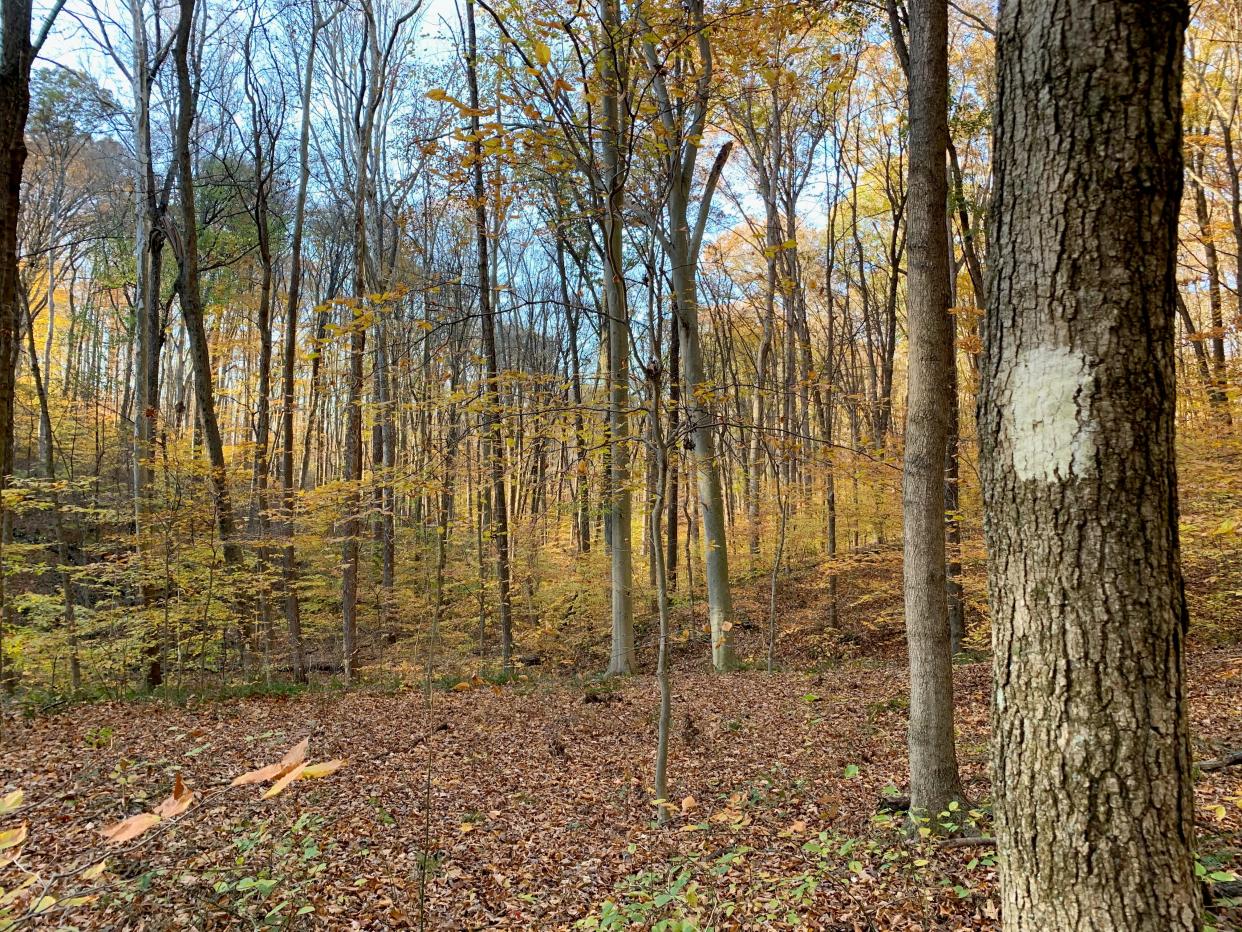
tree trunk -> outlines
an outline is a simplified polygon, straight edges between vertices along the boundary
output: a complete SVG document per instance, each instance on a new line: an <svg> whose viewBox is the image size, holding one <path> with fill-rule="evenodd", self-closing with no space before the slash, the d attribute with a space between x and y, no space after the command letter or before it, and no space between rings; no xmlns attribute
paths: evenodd
<svg viewBox="0 0 1242 932"><path fill-rule="evenodd" d="M282 363L281 533L284 538L282 553L282 579L291 666L294 680L299 683L307 682L307 668L301 626L300 604L297 588L297 564L294 543L295 470L294 461L295 373L297 353L297 329L302 278L302 247L310 169L309 163L310 107L319 31L323 27L317 18L317 5L312 3L312 24L302 89L302 115L299 140L298 183L294 211Z"/></svg>
<svg viewBox="0 0 1242 932"><path fill-rule="evenodd" d="M1226 423L1230 423L1230 414L1228 405L1222 289L1220 267L1205 190L1201 182L1192 177L1191 182L1194 198L1196 217L1200 232L1208 281L1210 324L1210 334L1207 340L1210 350L1212 381L1209 391L1209 399L1216 414ZM1202 157L1197 168L1202 171Z"/></svg>
<svg viewBox="0 0 1242 932"><path fill-rule="evenodd" d="M50 488L51 505L54 518L67 640L69 651L70 679L72 692L77 693L81 687L81 670L75 608L75 593L70 564L69 542L59 493L54 484ZM33 322L29 317L29 304L26 308L26 329L31 370L39 405L41 427L48 439L47 445L40 444L42 470L49 481L55 481L52 427L45 374L47 369L41 366L34 341Z"/></svg>
<svg viewBox="0 0 1242 932"><path fill-rule="evenodd" d="M195 118L196 98L190 72L190 44L196 0L179 0L180 12L173 53L178 89L178 109L175 149L182 213L178 290L183 317L189 338L194 367L195 395L211 468L211 478L215 499L216 521L226 563L230 569L239 570L242 565L242 554L237 538L221 434L215 408L210 355L204 320L204 310L200 289L196 205L191 147L191 136Z"/></svg>
<svg viewBox="0 0 1242 932"><path fill-rule="evenodd" d="M477 285L485 360L485 421L492 494L493 539L497 556L496 564L503 673L512 673L512 608L508 500L505 474L503 424L498 384L499 370L495 326L495 312L488 258L489 254L487 200L483 174L483 155L478 113L479 107L476 31L473 0L466 1L467 44L467 74L470 94L472 143L471 148L476 241Z"/></svg>
<svg viewBox="0 0 1242 932"><path fill-rule="evenodd" d="M665 565L667 586L670 591L677 591L677 571L679 528L678 506L680 493L679 486L679 471L677 461L669 463L666 450L665 470L668 476L668 499L666 509L667 536ZM669 433L672 445L677 443L680 421L680 339L675 311L670 325L669 378Z"/></svg>
<svg viewBox="0 0 1242 932"><path fill-rule="evenodd" d="M625 675L634 671L634 643L632 598L632 497L629 467L629 308L623 256L624 194L626 176L624 119L621 96L627 78L617 69L625 54L618 0L599 0L599 11L607 46L602 56L600 70L604 82L602 151L605 189L601 230L603 242L609 377L609 510L609 539L611 543L611 585L612 627L609 675Z"/></svg>
<svg viewBox="0 0 1242 932"><path fill-rule="evenodd" d="M962 795L954 743L952 673L946 584L945 537L945 464L949 436L950 368L953 359L951 320L949 314L949 257L946 219L947 187L945 156L947 141L947 0L917 0L910 4L910 62L909 91L910 153L908 209L908 303L909 369L903 486L905 607L910 669L910 710L909 743L912 816L934 818Z"/></svg>
<svg viewBox="0 0 1242 932"><path fill-rule="evenodd" d="M23 172L26 159L25 129L30 103L29 78L35 52L30 40L32 5L30 0L3 0L0 38L0 151L6 176L0 188L0 491L5 487L14 467L14 413L16 368L20 351L21 304L17 252L18 225Z"/></svg>
<svg viewBox="0 0 1242 932"><path fill-rule="evenodd" d="M1201 929L1199 894L1193 876L1193 813L1183 648L1188 619L1180 567L1174 436L1175 379L1173 345L1177 227L1182 190L1182 56L1189 6L1176 0L1139 4L1117 0L1003 0L999 20L995 185L988 240L993 252L979 422L994 645L993 759L1003 923L1008 932L1108 929L1160 932Z"/></svg>

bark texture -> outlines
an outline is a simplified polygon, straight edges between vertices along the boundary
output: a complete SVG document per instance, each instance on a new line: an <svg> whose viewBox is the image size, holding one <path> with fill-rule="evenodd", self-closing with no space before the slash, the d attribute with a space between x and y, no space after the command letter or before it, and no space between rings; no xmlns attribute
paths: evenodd
<svg viewBox="0 0 1242 932"><path fill-rule="evenodd" d="M916 0L910 4L909 87L910 141L910 174L908 208L908 329L910 345L903 489L904 543L903 573L911 690L909 736L912 814L933 817L962 796L954 743L952 674L946 572L945 521L945 470L950 428L953 352L949 300L946 149L947 143L947 5L945 0Z"/></svg>
<svg viewBox="0 0 1242 932"><path fill-rule="evenodd" d="M0 489L13 471L14 392L17 362L20 352L21 307L19 293L17 242L22 179L26 158L25 129L30 103L29 78L35 52L30 40L32 10L30 0L4 0L0 13L0 151L4 160L5 177L0 189Z"/></svg>
<svg viewBox="0 0 1242 932"><path fill-rule="evenodd" d="M1183 658L1187 614L1180 570L1173 435L1175 392L1173 325L1176 312L1175 245L1182 186L1182 48L1189 11L1186 2L1027 1L1000 4L995 184L988 242L993 244L979 422L994 643L993 760L1004 928L1010 932L1074 930L1190 930L1200 928L1198 892L1192 875L1193 820Z"/></svg>

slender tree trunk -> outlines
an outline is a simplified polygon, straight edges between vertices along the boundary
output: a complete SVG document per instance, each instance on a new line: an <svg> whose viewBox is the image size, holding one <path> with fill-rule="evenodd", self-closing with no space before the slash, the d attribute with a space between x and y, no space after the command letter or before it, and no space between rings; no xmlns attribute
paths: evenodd
<svg viewBox="0 0 1242 932"><path fill-rule="evenodd" d="M947 140L947 0L915 0L910 5L910 59L909 90L910 152L908 211L908 327L910 346L903 488L905 609L910 669L910 711L909 742L912 816L936 816L962 795L954 742L952 673L946 584L944 487L951 384L952 336L949 311L949 257L945 206L947 202L945 155Z"/></svg>
<svg viewBox="0 0 1242 932"><path fill-rule="evenodd" d="M69 658L71 689L75 693L81 689L81 675L74 586L70 565L70 554L68 538L59 493L52 487L51 500L56 536ZM33 336L33 323L29 317L29 308L27 304L27 332L29 357L39 405L41 426L48 438L48 443L41 446L42 460L41 464L45 477L49 480L55 480L52 427L47 388L44 376L48 370L41 366Z"/></svg>
<svg viewBox="0 0 1242 932"><path fill-rule="evenodd" d="M1224 422L1229 423L1231 419L1228 404L1222 290L1219 260L1205 191L1202 183L1192 176L1190 183L1193 191L1196 215L1202 241L1208 284L1210 323L1210 334L1207 339L1210 350L1212 382L1209 392L1209 399L1216 413ZM1197 168L1202 171L1202 157Z"/></svg>
<svg viewBox="0 0 1242 932"><path fill-rule="evenodd" d="M609 378L609 536L611 543L611 583L612 627L609 675L625 675L634 671L634 643L632 598L632 493L630 489L629 411L629 311L622 242L625 181L623 115L620 96L627 82L618 68L625 54L618 0L599 0L599 11L606 44L601 60L601 75L604 81L602 152L604 168L604 197L602 226L607 322Z"/></svg>
<svg viewBox="0 0 1242 932"><path fill-rule="evenodd" d="M307 682L307 669L301 626L300 604L297 589L297 566L294 539L295 481L294 464L295 376L297 352L297 330L302 279L302 247L309 176L310 103L314 79L318 37L322 25L317 18L317 4L312 3L312 23L302 88L302 115L299 140L298 183L294 210L282 364L281 532L284 539L282 554L282 573L291 666L294 680L300 683Z"/></svg>
<svg viewBox="0 0 1242 932"><path fill-rule="evenodd" d="M1207 351L1203 344L1203 338L1197 337L1198 331L1191 317L1180 290L1176 294L1176 310L1185 331L1187 340L1191 344L1200 378L1210 398L1213 391L1213 379L1209 363Z"/></svg>
<svg viewBox="0 0 1242 932"><path fill-rule="evenodd" d="M655 466L653 497L648 515L648 535L654 576L658 618L658 634L656 668L656 678L659 694L659 703L657 719L657 747L655 764L654 785L658 821L662 824L667 821L671 807L668 802L667 773L672 697L668 653L670 621L667 572L664 549L661 540L661 519L664 503L664 491L667 486L668 456L669 441L663 430L660 417L660 394L657 383L653 381L650 394L649 419Z"/></svg>
<svg viewBox="0 0 1242 932"><path fill-rule="evenodd" d="M669 464L666 450L666 470L668 477L666 570L667 586L672 591L677 591L677 570L679 527L679 471L676 461ZM669 433L673 446L677 444L680 422L680 342L679 329L674 311L674 318L670 327L669 400Z"/></svg>
<svg viewBox="0 0 1242 932"><path fill-rule="evenodd" d="M994 257L987 310L980 426L994 649L993 756L1003 924L1007 932L1058 932L1091 928L1159 932L1203 928L1193 870L1194 825L1183 649L1188 620L1180 566L1174 435L1175 380L1173 338L1177 228L1182 190L1182 57L1189 5L1178 0L1139 4L1114 0L1002 0L999 24L995 182L988 240Z"/></svg>
<svg viewBox="0 0 1242 932"><path fill-rule="evenodd" d="M178 292L194 364L195 391L199 417L209 458L215 499L216 521L226 564L233 571L242 569L242 552L237 538L223 445L214 399L212 367L204 319L204 310L200 289L196 204L191 146L191 138L195 117L196 97L190 71L190 44L196 0L180 0L178 22L173 53L178 89L178 112L175 143L175 155L180 191L182 220Z"/></svg>
<svg viewBox="0 0 1242 932"><path fill-rule="evenodd" d="M466 0L467 45L467 72L471 107L475 114L471 116L473 186L476 235L477 285L485 360L485 424L492 492L493 542L496 548L496 563L503 672L512 673L512 654L513 650L510 545L502 412L498 385L499 371L493 298L489 268L487 197L483 173L483 155L478 115L479 101L477 66L477 43L473 0Z"/></svg>
<svg viewBox="0 0 1242 932"><path fill-rule="evenodd" d="M1234 262L1235 278L1234 278L1236 305L1238 316L1242 318L1242 180L1237 157L1235 153L1232 118L1227 119L1222 112L1219 116L1221 130L1224 159L1229 190L1229 210L1235 248ZM1234 113L1237 114L1237 101L1235 100Z"/></svg>

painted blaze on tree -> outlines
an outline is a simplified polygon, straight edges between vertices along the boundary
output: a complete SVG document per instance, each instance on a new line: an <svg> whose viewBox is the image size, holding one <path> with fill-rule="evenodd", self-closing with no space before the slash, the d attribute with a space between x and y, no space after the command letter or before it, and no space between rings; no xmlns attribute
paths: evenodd
<svg viewBox="0 0 1242 932"><path fill-rule="evenodd" d="M995 186L990 236L994 251L986 325L980 429L995 650L994 759L1004 918L1006 930L1162 930L1199 928L1199 904L1192 876L1192 800L1182 652L1187 619L1180 568L1173 436L1175 387L1173 343L1176 231L1182 190L1181 75L1186 3L1046 1L1000 4Z"/></svg>

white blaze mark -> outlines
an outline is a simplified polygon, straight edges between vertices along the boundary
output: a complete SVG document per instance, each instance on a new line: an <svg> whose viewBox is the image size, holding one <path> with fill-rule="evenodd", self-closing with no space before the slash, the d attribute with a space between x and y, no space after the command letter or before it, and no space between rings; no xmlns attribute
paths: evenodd
<svg viewBox="0 0 1242 932"><path fill-rule="evenodd" d="M1064 347L1037 347L1020 353L1010 376L1007 426L1013 451L1014 468L1019 480L1062 481L1087 475L1095 466L1096 441L1092 405L1095 386L1092 366L1084 355Z"/></svg>

